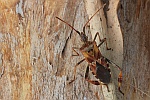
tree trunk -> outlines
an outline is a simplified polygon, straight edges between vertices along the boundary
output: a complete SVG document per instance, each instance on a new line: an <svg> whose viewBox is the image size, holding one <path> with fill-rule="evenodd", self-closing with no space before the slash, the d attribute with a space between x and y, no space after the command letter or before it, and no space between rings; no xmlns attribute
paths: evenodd
<svg viewBox="0 0 150 100"><path fill-rule="evenodd" d="M124 99L127 100L149 100L150 98L150 30L149 32L150 26L150 0L121 0L120 4L118 7L118 15L121 26L121 28L123 35L123 41L124 59L123 66L124 86L123 86L125 94Z"/></svg>
<svg viewBox="0 0 150 100"><path fill-rule="evenodd" d="M81 63L77 68L77 76L76 80L72 84L68 84L69 81L73 79L73 73L75 64L84 58L83 57L80 52L80 57L72 57L72 47L81 47L82 43L81 43L79 35L75 32L68 26L66 24L55 18L57 16L64 20L70 24L79 31L82 31L84 25L88 20L105 2L107 7L109 4L109 11L105 10L95 15L86 28L86 34L91 41L97 32L99 31L101 38L107 37L108 46L112 48L113 51L106 51L105 45L100 48L102 54L120 66L122 65L123 51L123 43L122 36L119 25L116 11L119 0L111 0L109 3L102 0L103 2L99 0L36 0L16 0L8 1L0 0L0 56L0 99L3 100L66 100L94 100L98 99L112 100L116 100L121 98L120 94L117 89L117 82L118 72L115 68L110 65L112 70L112 81L109 86L111 92L108 92L104 85L101 92L100 86L96 86L88 83L84 78L85 71L87 66L87 62ZM90 73L91 78L95 79L93 75ZM99 43L98 39L96 43Z"/></svg>

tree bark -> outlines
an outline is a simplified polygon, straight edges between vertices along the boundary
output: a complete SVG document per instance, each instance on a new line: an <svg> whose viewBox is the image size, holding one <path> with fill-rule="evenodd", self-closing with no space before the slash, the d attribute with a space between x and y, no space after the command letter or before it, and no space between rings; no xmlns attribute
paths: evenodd
<svg viewBox="0 0 150 100"><path fill-rule="evenodd" d="M84 62L77 67L77 76L76 80L72 84L68 84L69 81L73 79L73 75L74 67L76 63L83 59L83 56L79 53L82 56L76 57L72 57L72 47L81 47L81 43L80 38L71 28L62 22L55 18L57 16L64 20L70 24L79 31L82 31L83 26L88 20L105 2L101 2L100 0L38 0L14 0L8 1L0 0L0 56L0 99L3 100L65 100L94 100L98 99L97 94L99 95L99 99L112 100L117 100L117 98L120 98L120 95L115 87L117 87L117 75L114 67L111 67L112 71L112 82L109 86L111 92L108 92L105 86L101 90L99 86L95 86L85 81L84 76L85 70L87 66L87 62ZM122 62L122 56L123 46L122 35L120 29L116 27L119 25L116 13L116 8L119 0L111 0L109 4L110 4L110 8L109 12L101 10L97 15L93 17L89 24L86 28L86 35L88 36L89 40L93 39L96 32L100 32L101 38L107 37L108 45L114 50L112 51L106 51L105 45L100 48L102 54L120 66L121 66ZM107 13L107 19L105 19L104 13ZM90 77L94 79L94 76L90 73ZM98 39L96 43L99 43ZM114 15L112 15L114 11ZM104 95L103 97L102 92Z"/></svg>
<svg viewBox="0 0 150 100"><path fill-rule="evenodd" d="M150 98L150 52L150 30L149 32L150 26L150 0L121 0L120 4L118 7L118 15L123 35L123 41L124 59L123 66L124 86L123 86L125 94L124 99L127 100L149 100Z"/></svg>

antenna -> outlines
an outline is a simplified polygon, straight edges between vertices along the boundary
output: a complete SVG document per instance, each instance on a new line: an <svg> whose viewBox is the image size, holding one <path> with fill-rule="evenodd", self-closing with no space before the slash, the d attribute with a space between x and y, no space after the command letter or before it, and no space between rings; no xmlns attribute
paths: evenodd
<svg viewBox="0 0 150 100"><path fill-rule="evenodd" d="M72 26L63 20L58 17L55 17L65 23L78 33L80 36L80 32L78 31Z"/></svg>
<svg viewBox="0 0 150 100"><path fill-rule="evenodd" d="M85 27L94 16L103 8L105 8L103 7L107 4L104 4L103 6L96 11L93 15L92 17L91 15L91 17L85 24L83 28L83 32L85 33Z"/></svg>

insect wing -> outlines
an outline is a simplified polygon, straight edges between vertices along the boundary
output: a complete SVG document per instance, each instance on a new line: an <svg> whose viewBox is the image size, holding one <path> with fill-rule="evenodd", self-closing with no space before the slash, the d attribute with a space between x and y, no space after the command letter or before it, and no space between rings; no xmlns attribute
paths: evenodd
<svg viewBox="0 0 150 100"><path fill-rule="evenodd" d="M111 76L109 70L105 67L96 61L96 75L101 82L105 84L111 83L110 82L110 80Z"/></svg>
<svg viewBox="0 0 150 100"><path fill-rule="evenodd" d="M94 56L96 59L97 61L101 56L101 54L99 49L97 45L96 46L96 42L94 42L93 50L94 54Z"/></svg>

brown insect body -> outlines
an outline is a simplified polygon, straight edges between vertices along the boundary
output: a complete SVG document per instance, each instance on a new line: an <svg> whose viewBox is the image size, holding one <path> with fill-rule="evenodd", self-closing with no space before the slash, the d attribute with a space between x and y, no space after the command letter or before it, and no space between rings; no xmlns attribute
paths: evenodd
<svg viewBox="0 0 150 100"><path fill-rule="evenodd" d="M80 51L85 58L85 60L89 63L90 67L90 71L91 70L93 75L98 79L100 80L101 84L102 84L106 85L110 83L111 74L110 73L109 65L108 65L106 60L103 58L101 53L95 41L86 41L79 50L80 50ZM101 71L97 70L100 69L95 67L99 66L102 65L101 67ZM99 74L99 72L104 72L101 74ZM104 76L102 77L106 79L102 79L101 77ZM95 84L98 85L100 84ZM82 40L82 37L81 38ZM105 81L106 80L108 81Z"/></svg>
<svg viewBox="0 0 150 100"><path fill-rule="evenodd" d="M84 25L83 30L83 32L80 32L75 29L69 24L63 20L57 17L55 17L65 23L78 33L80 37L82 42L83 42L83 45L79 48L73 48L72 47L73 51L77 54L72 56L79 56L79 55L75 50L75 49L79 49L82 54L84 57L84 59L83 59L76 64L74 68L74 79L69 83L72 83L76 78L76 67L81 63L86 60L88 62L88 66L86 70L85 77L86 81L87 81L95 85L106 85L108 89L108 83L109 85L111 76L109 67L108 63L110 63L114 65L121 71L121 68L112 62L108 59L102 56L101 52L100 52L99 48L105 41L107 50L110 50L107 46L106 38L105 38L101 40L100 37L99 33L96 33L96 34L93 41L88 41L88 37L85 34L85 27L92 18L101 8L87 21L88 22ZM99 81L95 80L92 80L88 79L89 68L90 66L90 71L91 69L93 75L98 79L99 79ZM118 87L119 91L123 94L121 90L120 91L120 87L122 80L122 72L120 72L118 80L119 85ZM99 38L101 42L98 46L96 43L96 41L95 41L97 36L99 36ZM108 90L109 92L109 89Z"/></svg>

